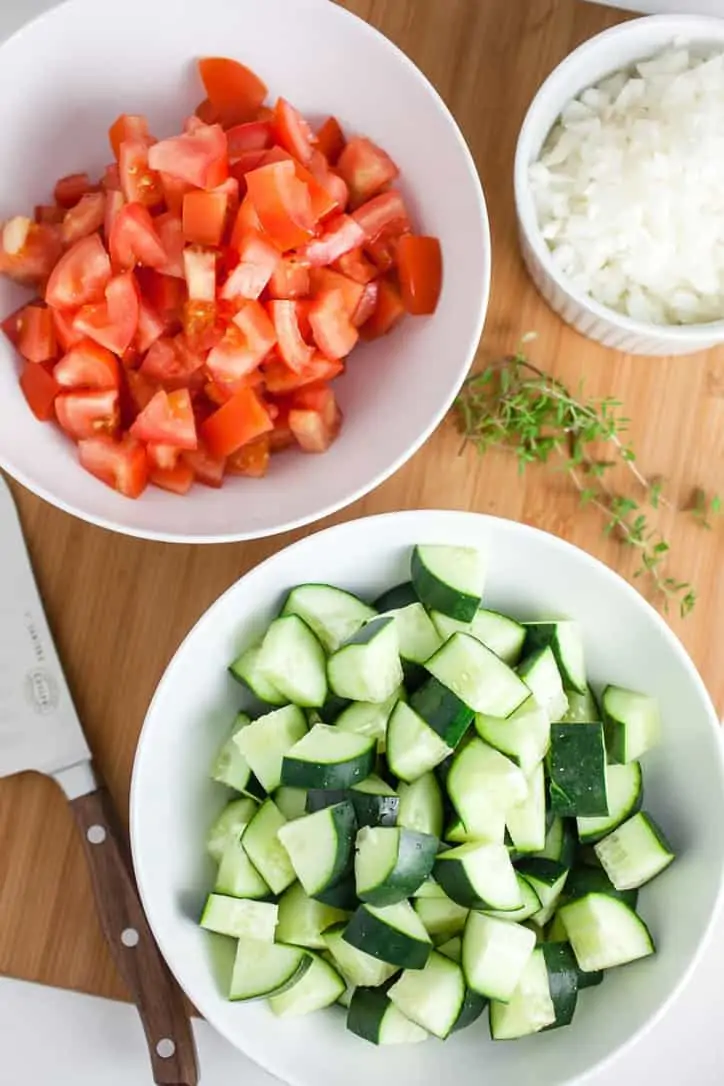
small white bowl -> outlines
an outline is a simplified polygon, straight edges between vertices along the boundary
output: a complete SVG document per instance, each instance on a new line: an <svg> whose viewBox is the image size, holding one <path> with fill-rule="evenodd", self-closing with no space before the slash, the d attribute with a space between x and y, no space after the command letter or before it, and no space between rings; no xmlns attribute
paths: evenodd
<svg viewBox="0 0 724 1086"><path fill-rule="evenodd" d="M212 543L268 536L305 524L344 507L379 485L414 454L446 414L475 355L487 310L491 251L486 208L476 167L452 115L423 73L376 29L329 0L124 0L120 3L70 0L28 25L0 48L0 220L47 202L56 178L80 170L98 174L112 157L106 131L120 112L145 113L159 138L176 132L203 95L194 61L204 55L231 55L259 71L273 96L285 95L316 122L333 112L348 131L366 134L393 155L401 170L401 187L421 232L441 237L445 280L438 310L433 318L410 318L391 334L354 352L345 375L335 386L346 421L339 439L326 456L289 452L276 456L265 479L229 478L218 492L198 485L185 499L150 487L137 502L125 499L79 468L74 445L55 427L36 422L19 389L17 357L0 334L0 466L43 498L87 521L135 536L175 542ZM10 313L30 294L0 280L0 319Z"/></svg>
<svg viewBox="0 0 724 1086"><path fill-rule="evenodd" d="M176 653L158 687L139 741L131 790L131 837L137 880L151 927L175 976L199 1011L233 1044L285 1082L298 1086L367 1086L371 1083L434 1086L441 1082L464 1086L561 1086L577 1082L626 1047L657 1019L682 987L704 947L721 899L724 862L724 763L717 716L693 663L664 621L631 586L597 560L556 537L512 521L463 512L414 511L360 519L312 535L274 555L238 581L203 616ZM485 1018L445 1042L377 1049L346 1032L344 1013L338 1006L303 1019L278 1020L264 1003L232 1004L224 996L224 976L234 944L199 929L198 918L215 873L204 847L205 833L228 797L207 775L244 695L227 672L227 663L268 625L294 583L320 580L345 587L369 600L408 577L411 548L417 542L466 544L484 548L490 555L485 604L530 620L561 613L581 621L589 674L594 684L609 681L658 695L662 709L663 740L645 759L646 807L663 825L679 855L670 870L642 890L638 904L657 942L657 955L608 974L602 987L582 992L573 1026L513 1043L491 1043Z"/></svg>
<svg viewBox="0 0 724 1086"><path fill-rule="evenodd" d="M710 348L724 342L724 320L703 324L667 326L636 320L608 308L571 284L555 265L549 248L540 230L528 178L530 165L538 159L542 146L565 105L587 88L607 77L680 41L697 49L724 48L724 19L682 15L660 15L629 21L601 33L574 50L545 80L529 107L518 139L514 171L515 198L522 255L533 281L549 305L569 324L582 334L611 348L628 353L655 356L682 355Z"/></svg>

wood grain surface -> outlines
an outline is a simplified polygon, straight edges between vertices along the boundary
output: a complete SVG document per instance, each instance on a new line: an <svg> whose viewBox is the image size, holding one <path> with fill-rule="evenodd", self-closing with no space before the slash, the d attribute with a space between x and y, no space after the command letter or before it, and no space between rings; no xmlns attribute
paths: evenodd
<svg viewBox="0 0 724 1086"><path fill-rule="evenodd" d="M583 375L592 394L617 394L633 421L632 436L645 471L666 476L675 495L684 496L695 486L722 487L724 443L724 352L668 360L638 359L605 351L563 325L539 297L523 270L516 242L512 193L512 163L517 133L525 111L541 80L572 48L595 33L625 18L623 13L571 0L347 0L346 6L382 30L411 56L444 96L470 144L484 184L493 231L493 292L478 363L514 348L523 332L534 329L540 334L530 353L544 366L574 383ZM128 539L83 524L14 486L37 577L80 715L99 766L121 813L125 817L134 749L149 700L164 669L185 633L218 595L254 564L314 528L264 541L206 548L156 544ZM115 997L126 996L102 938L80 841L64 798L51 782L30 775L0 781L0 973ZM596 511L582 512L562 477L532 470L522 481L512 460L502 454L480 461L472 450L458 457L460 439L449 419L406 467L369 497L322 524L398 508L449 507L499 514L537 525L582 546L627 576L632 571L631 558L616 542L603 540ZM678 576L696 583L701 599L692 617L669 619L697 663L721 714L724 710L724 576L724 524L708 533L671 513L667 526Z"/></svg>

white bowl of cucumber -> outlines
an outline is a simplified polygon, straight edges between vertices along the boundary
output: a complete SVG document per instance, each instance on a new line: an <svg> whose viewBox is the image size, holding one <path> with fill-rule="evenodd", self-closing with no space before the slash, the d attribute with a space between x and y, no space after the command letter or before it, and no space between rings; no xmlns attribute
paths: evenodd
<svg viewBox="0 0 724 1086"><path fill-rule="evenodd" d="M230 1041L278 1077L302 1086L365 1086L374 1077L427 1086L452 1075L459 1086L477 1086L485 1072L497 1086L560 1086L580 1080L626 1047L661 1015L691 971L717 913L724 875L724 767L715 712L693 664L661 618L627 583L581 550L528 526L474 514L424 510L348 522L303 539L261 564L225 593L191 631L166 671L147 715L137 754L131 797L131 832L137 880L153 931L177 980L203 1015Z"/></svg>

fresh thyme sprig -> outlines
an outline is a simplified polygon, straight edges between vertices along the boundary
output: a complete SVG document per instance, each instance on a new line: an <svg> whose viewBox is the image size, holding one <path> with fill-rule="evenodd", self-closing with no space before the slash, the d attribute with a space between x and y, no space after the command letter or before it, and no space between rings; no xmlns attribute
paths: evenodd
<svg viewBox="0 0 724 1086"><path fill-rule="evenodd" d="M579 493L581 505L596 507L604 516L604 534L613 535L637 551L639 562L633 577L647 577L666 610L672 601L678 603L682 617L691 612L697 599L693 586L670 575L667 568L670 546L652 519L661 508L672 504L664 497L662 479L647 477L638 467L634 451L626 436L629 420L621 414L622 403L613 397L597 399L572 394L566 386L529 361L522 350L468 378L456 402L458 421L466 445L471 442L482 455L492 448L505 448L515 453L521 473L530 464L558 461ZM720 498L697 490L689 510L701 525L710 528L712 516L723 510ZM609 483L610 472L623 464L633 480L637 496L618 493Z"/></svg>

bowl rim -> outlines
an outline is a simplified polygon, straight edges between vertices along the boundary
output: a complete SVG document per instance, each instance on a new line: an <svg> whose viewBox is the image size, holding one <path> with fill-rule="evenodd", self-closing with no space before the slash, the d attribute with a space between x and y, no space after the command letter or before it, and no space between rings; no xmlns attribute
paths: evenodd
<svg viewBox="0 0 724 1086"><path fill-rule="evenodd" d="M643 32L642 27L670 27L672 38L682 35L704 40L713 26L724 32L724 19L713 16L678 14L659 14L630 19L607 29L586 40L573 50L549 74L538 89L528 108L517 140L514 164L514 196L519 227L547 275L570 300L602 321L639 337L655 337L674 346L699 345L702 349L724 339L724 317L715 321L682 325L661 325L636 319L604 305L576 286L557 268L539 227L528 180L531 145L539 130L538 112L542 104L555 94L563 77L597 51L601 43ZM719 44L724 53L724 34ZM612 68L609 75L622 69Z"/></svg>
<svg viewBox="0 0 724 1086"><path fill-rule="evenodd" d="M657 610L619 573L584 549L553 533L516 520L473 511L417 508L362 516L317 530L291 543L253 566L225 590L201 615L184 637L166 666L147 709L134 756L129 797L129 834L133 867L143 909L160 950L172 974L206 1020L234 1046L274 1076L279 1077L279 1070L242 1048L233 1032L217 1025L213 1008L206 1000L196 1001L194 994L184 988L176 969L178 957L170 955L166 932L158 930L154 907L142 878L139 813L141 786L140 767L151 741L151 721L163 700L173 662L189 642L214 623L227 598L237 592L247 577L271 565L282 555L312 547L319 536L332 537L356 532L364 524L374 533L374 527L392 519L415 521L421 518L443 518L449 523L451 538L455 538L455 524L473 522L503 526L502 530L518 532L533 539L544 539L620 590L650 617L690 678L706 712L708 723L713 732L721 776L724 780L724 734L714 704L696 666L683 644ZM580 1075L560 1081L556 1086L577 1086L613 1063L646 1035L668 1012L684 991L706 950L719 917L724 915L724 848L719 865L719 882L713 907L696 949L662 1004L627 1040ZM296 1086L310 1086L306 1080L296 1078L290 1081Z"/></svg>
<svg viewBox="0 0 724 1086"><path fill-rule="evenodd" d="M0 468L33 493L53 506L89 524L130 537L164 543L211 545L269 538L313 524L350 506L375 490L399 471L424 445L443 421L453 404L471 367L481 340L489 306L492 278L492 245L490 219L482 181L471 150L456 118L436 87L418 65L384 33L356 14L326 0L303 0L308 7L328 11L333 8L335 17L354 23L358 32L378 41L429 94L431 102L444 116L460 153L475 193L481 236L480 264L483 275L480 283L478 312L472 325L470 338L460 353L460 361L446 396L441 399L426 425L417 436L392 462L350 493L308 513L261 530L253 528L201 535L128 525L117 519L82 510L73 502L59 498L46 487L35 482L28 472L18 468L11 457L0 454ZM28 20L6 39L0 39L0 51L46 20L62 17L64 11L88 0L64 0L58 4Z"/></svg>

